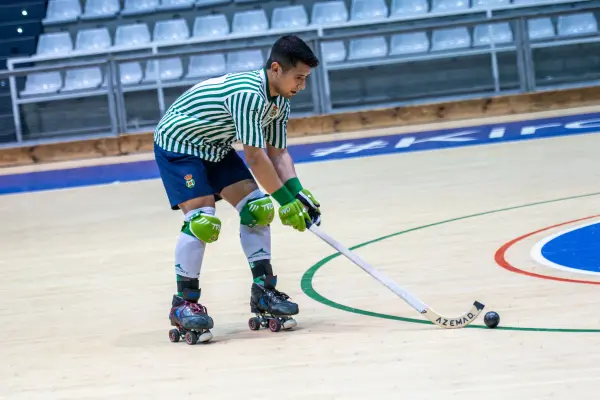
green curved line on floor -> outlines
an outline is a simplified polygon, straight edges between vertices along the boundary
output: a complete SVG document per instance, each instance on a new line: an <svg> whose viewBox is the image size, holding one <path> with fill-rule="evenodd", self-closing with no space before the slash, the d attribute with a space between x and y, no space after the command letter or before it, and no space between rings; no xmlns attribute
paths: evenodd
<svg viewBox="0 0 600 400"><path fill-rule="evenodd" d="M316 272L323 266L342 254L338 252L326 257L315 264L306 271L301 280L301 288L306 295L323 304L340 310L362 315L379 318L419 324L434 325L430 321L373 312L351 307L338 303L323 296L314 289L313 280ZM384 236L348 248L353 250L397 236L424 229L441 225L448 223L481 216L519 209L547 204L564 201L600 195L600 192L587 194L544 201L483 212L432 223L394 233ZM599 333L600 329L585 329L551 328L519 327L503 326L498 326L495 330L522 331L554 332ZM477 325L471 324L466 328L485 329L490 329L483 325Z"/></svg>

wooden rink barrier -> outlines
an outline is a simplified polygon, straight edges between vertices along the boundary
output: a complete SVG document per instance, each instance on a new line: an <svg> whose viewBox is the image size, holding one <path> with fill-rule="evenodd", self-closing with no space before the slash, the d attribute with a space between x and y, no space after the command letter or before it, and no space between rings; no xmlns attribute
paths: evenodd
<svg viewBox="0 0 600 400"><path fill-rule="evenodd" d="M288 126L288 135L291 140L326 140L337 134L348 136L347 132L359 132L364 137L364 130L387 128L397 129L405 126L413 127L424 124L458 121L490 117L499 117L520 114L572 109L597 105L600 97L600 87L581 88L502 96L406 106L301 118L290 119ZM115 137L74 141L0 149L0 167L13 167L63 161L90 159L148 153L153 151L153 132L144 132L133 134L125 134Z"/></svg>

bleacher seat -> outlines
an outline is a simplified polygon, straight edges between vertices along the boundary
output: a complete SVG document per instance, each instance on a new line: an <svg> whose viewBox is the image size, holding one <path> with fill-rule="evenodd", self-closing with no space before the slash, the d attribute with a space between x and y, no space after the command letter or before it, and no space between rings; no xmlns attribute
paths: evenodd
<svg viewBox="0 0 600 400"><path fill-rule="evenodd" d="M135 46L147 44L151 42L150 34L148 26L144 23L137 24L121 25L117 27L115 35L115 46Z"/></svg>
<svg viewBox="0 0 600 400"><path fill-rule="evenodd" d="M469 9L470 0L432 0L432 12L451 12L464 11Z"/></svg>
<svg viewBox="0 0 600 400"><path fill-rule="evenodd" d="M75 49L79 51L93 51L107 49L111 47L111 40L110 35L107 28L96 28L92 29L83 29L78 31L76 41Z"/></svg>
<svg viewBox="0 0 600 400"><path fill-rule="evenodd" d="M119 74L122 85L128 85L137 84L141 82L143 75L141 64L138 62L127 62L119 65Z"/></svg>
<svg viewBox="0 0 600 400"><path fill-rule="evenodd" d="M46 16L43 20L43 24L73 22L77 20L81 14L81 5L79 0L49 0L47 8Z"/></svg>
<svg viewBox="0 0 600 400"><path fill-rule="evenodd" d="M125 0L123 9L121 12L122 15L134 15L147 13L151 13L155 11L159 5L159 0Z"/></svg>
<svg viewBox="0 0 600 400"><path fill-rule="evenodd" d="M120 4L119 0L87 0L85 4L84 14L82 15L82 19L95 19L110 18L115 17L120 10Z"/></svg>
<svg viewBox="0 0 600 400"><path fill-rule="evenodd" d="M428 0L392 0L391 9L391 16L397 17L402 16L411 16L416 15L425 14L429 12L429 4Z"/></svg>
<svg viewBox="0 0 600 400"><path fill-rule="evenodd" d="M471 38L466 27L457 27L455 28L444 28L433 30L431 43L432 41L431 49L434 51L439 51L455 49L467 48L471 46Z"/></svg>
<svg viewBox="0 0 600 400"><path fill-rule="evenodd" d="M228 35L230 32L229 22L224 14L213 14L215 15L197 16L194 22L193 33L193 37L220 37Z"/></svg>
<svg viewBox="0 0 600 400"><path fill-rule="evenodd" d="M377 20L384 19L388 17L388 8L385 0L352 0L351 13L350 20Z"/></svg>
<svg viewBox="0 0 600 400"><path fill-rule="evenodd" d="M215 5L230 3L233 0L195 0L195 4L200 7L207 7Z"/></svg>
<svg viewBox="0 0 600 400"><path fill-rule="evenodd" d="M272 20L272 27L276 29L288 29L304 27L308 25L308 16L305 8L301 5L297 5L293 6L279 7L274 9Z"/></svg>
<svg viewBox="0 0 600 400"><path fill-rule="evenodd" d="M66 70L64 86L60 92L68 92L80 90L93 89L98 88L102 83L102 76L100 67L92 67L88 68L81 68Z"/></svg>
<svg viewBox="0 0 600 400"><path fill-rule="evenodd" d="M429 51L430 43L426 32L410 32L407 33L392 35L390 43L390 55L401 55L422 53Z"/></svg>
<svg viewBox="0 0 600 400"><path fill-rule="evenodd" d="M495 44L505 44L513 41L513 35L509 22L502 23L488 24L475 26L473 36L473 44L476 46L484 46L491 45L492 41Z"/></svg>
<svg viewBox="0 0 600 400"><path fill-rule="evenodd" d="M323 58L326 63L331 63L340 62L345 60L347 56L347 51L346 47L345 42L341 40L335 41L326 41L321 43L321 50Z"/></svg>
<svg viewBox="0 0 600 400"><path fill-rule="evenodd" d="M183 74L183 67L181 59L177 57L169 58L157 60L147 60L144 81L145 83L156 82L158 78L157 69L158 67L160 70L160 77L161 81L167 81L180 79Z"/></svg>
<svg viewBox="0 0 600 400"><path fill-rule="evenodd" d="M54 33L46 33L39 36L36 54L39 55L48 55L52 54L55 55L66 54L72 51L73 45L71 37L68 32L56 32Z"/></svg>
<svg viewBox="0 0 600 400"><path fill-rule="evenodd" d="M589 12L567 15L559 15L557 23L558 36L570 36L594 34L598 32L597 22L593 13Z"/></svg>
<svg viewBox="0 0 600 400"><path fill-rule="evenodd" d="M187 78L202 78L224 74L226 71L226 64L225 55L222 53L216 53L214 54L207 54L191 56L189 61Z"/></svg>
<svg viewBox="0 0 600 400"><path fill-rule="evenodd" d="M314 3L313 5L311 17L311 25L321 25L336 24L346 22L349 17L348 10L344 1L337 0L335 1L322 2Z"/></svg>
<svg viewBox="0 0 600 400"><path fill-rule="evenodd" d="M545 39L554 37L556 34L554 25L551 19L547 17L542 17L528 20L528 25L529 39L534 40Z"/></svg>
<svg viewBox="0 0 600 400"><path fill-rule="evenodd" d="M157 8L159 10L179 10L192 8L195 4L195 0L162 0Z"/></svg>
<svg viewBox="0 0 600 400"><path fill-rule="evenodd" d="M159 21L155 24L153 34L153 41L176 41L188 39L190 35L189 29L186 20L182 18L178 19L174 19L170 20Z"/></svg>
<svg viewBox="0 0 600 400"><path fill-rule="evenodd" d="M265 60L262 51L258 49L254 50L242 50L229 52L227 56L227 71L233 73L238 72L242 72L257 69L264 67Z"/></svg>
<svg viewBox="0 0 600 400"><path fill-rule="evenodd" d="M37 95L55 93L62 87L62 77L59 71L52 71L50 72L34 73L27 76L25 88L21 93L22 96Z"/></svg>
<svg viewBox="0 0 600 400"><path fill-rule="evenodd" d="M235 13L233 17L232 30L233 33L254 33L267 31L269 28L269 23L265 11L261 9L262 10L254 10L239 12Z"/></svg>
<svg viewBox="0 0 600 400"><path fill-rule="evenodd" d="M348 60L368 59L371 58L385 57L388 53L388 44L386 38L383 36L375 36L377 37L359 38L350 40Z"/></svg>
<svg viewBox="0 0 600 400"><path fill-rule="evenodd" d="M472 7L477 9L481 9L498 7L503 6L510 5L511 1L512 0L473 0L472 3Z"/></svg>

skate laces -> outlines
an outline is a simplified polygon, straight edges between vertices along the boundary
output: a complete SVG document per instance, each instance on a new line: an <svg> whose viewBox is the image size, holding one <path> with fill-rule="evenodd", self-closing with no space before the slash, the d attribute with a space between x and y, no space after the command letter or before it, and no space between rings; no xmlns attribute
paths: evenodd
<svg viewBox="0 0 600 400"><path fill-rule="evenodd" d="M268 289L268 293L269 297L278 302L282 302L287 300L290 298L286 293L278 291L279 290L273 289Z"/></svg>
<svg viewBox="0 0 600 400"><path fill-rule="evenodd" d="M207 310L206 307L198 303L194 303L188 302L188 306L194 313L201 314L207 314Z"/></svg>

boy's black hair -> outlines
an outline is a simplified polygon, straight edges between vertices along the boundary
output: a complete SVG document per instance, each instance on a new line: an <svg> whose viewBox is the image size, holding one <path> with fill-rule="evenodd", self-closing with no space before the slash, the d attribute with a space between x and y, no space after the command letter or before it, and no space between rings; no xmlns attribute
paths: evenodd
<svg viewBox="0 0 600 400"><path fill-rule="evenodd" d="M294 35L287 35L278 39L273 45L271 49L271 53L267 62L266 68L270 69L273 62L278 62L285 71L296 66L299 62L303 62L311 68L314 68L318 66L320 62L308 45L301 39Z"/></svg>

